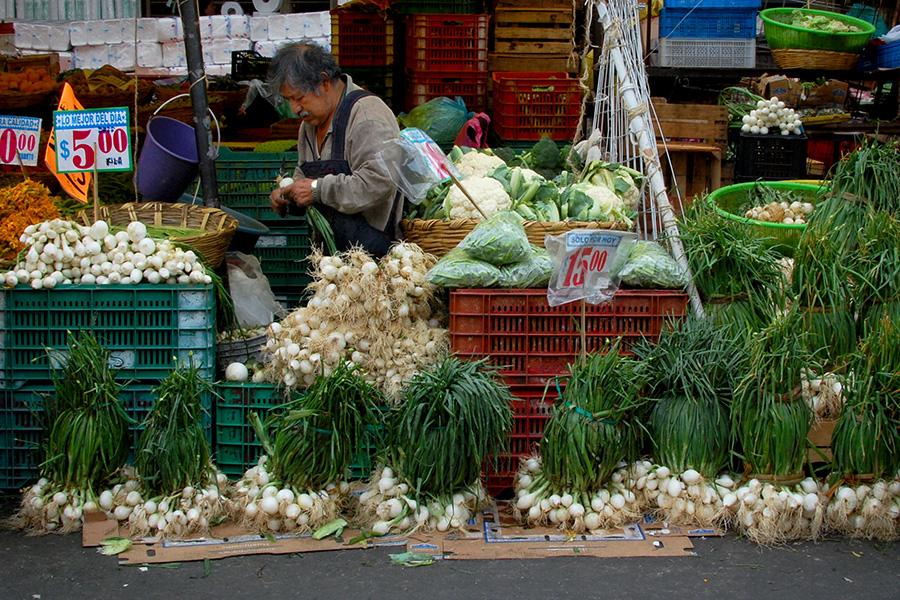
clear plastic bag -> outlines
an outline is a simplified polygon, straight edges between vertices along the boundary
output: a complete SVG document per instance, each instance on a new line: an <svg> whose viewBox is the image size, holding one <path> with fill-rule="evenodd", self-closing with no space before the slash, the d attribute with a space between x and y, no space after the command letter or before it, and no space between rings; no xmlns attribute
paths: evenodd
<svg viewBox="0 0 900 600"><path fill-rule="evenodd" d="M248 328L266 326L272 322L275 317L283 315L284 309L276 299L256 257L238 252L229 252L226 258L229 289L233 304L236 320L241 327Z"/></svg>
<svg viewBox="0 0 900 600"><path fill-rule="evenodd" d="M650 241L636 241L628 247L627 251L618 253L615 261L611 268L611 275L620 279L622 284L631 287L654 289L660 289L683 288L688 282L684 272L678 264L661 245Z"/></svg>
<svg viewBox="0 0 900 600"><path fill-rule="evenodd" d="M471 257L499 266L520 262L530 257L532 249L520 217L514 212L506 210L498 212L479 222L467 236L456 247L466 252Z"/></svg>
<svg viewBox="0 0 900 600"><path fill-rule="evenodd" d="M450 288L488 288L496 285L501 276L499 268L489 263L472 258L460 249L454 249L438 261L426 274L426 280L434 285Z"/></svg>
<svg viewBox="0 0 900 600"><path fill-rule="evenodd" d="M545 249L531 244L532 255L524 261L500 267L501 275L499 287L522 289L546 287L551 278L553 266L553 260Z"/></svg>

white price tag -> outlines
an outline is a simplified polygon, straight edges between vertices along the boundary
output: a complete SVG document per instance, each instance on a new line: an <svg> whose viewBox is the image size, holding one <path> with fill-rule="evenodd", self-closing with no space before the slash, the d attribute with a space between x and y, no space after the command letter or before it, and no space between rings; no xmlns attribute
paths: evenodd
<svg viewBox="0 0 900 600"><path fill-rule="evenodd" d="M57 173L91 171L95 169L99 171L132 171L130 144L129 111L127 107L104 109L69 111L57 111L53 113L56 144Z"/></svg>
<svg viewBox="0 0 900 600"><path fill-rule="evenodd" d="M618 282L610 279L610 268L619 249L634 241L637 237L636 233L607 230L577 229L558 236L546 236L545 245L548 251L554 258L554 266L548 290L548 302L553 306L583 299L589 303L596 304L609 300L618 288Z"/></svg>
<svg viewBox="0 0 900 600"><path fill-rule="evenodd" d="M19 160L24 166L36 166L37 162L41 130L41 118L0 115L0 164L19 164Z"/></svg>

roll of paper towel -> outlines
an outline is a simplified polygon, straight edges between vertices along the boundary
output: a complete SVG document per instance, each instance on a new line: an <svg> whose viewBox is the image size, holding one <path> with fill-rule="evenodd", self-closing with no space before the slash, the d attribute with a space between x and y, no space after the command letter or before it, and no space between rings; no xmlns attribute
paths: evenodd
<svg viewBox="0 0 900 600"><path fill-rule="evenodd" d="M281 8L282 0L253 0L253 6L258 13L275 13Z"/></svg>
<svg viewBox="0 0 900 600"><path fill-rule="evenodd" d="M224 2L221 8L221 15L229 16L232 15L243 15L243 10L240 4L236 2L232 1Z"/></svg>

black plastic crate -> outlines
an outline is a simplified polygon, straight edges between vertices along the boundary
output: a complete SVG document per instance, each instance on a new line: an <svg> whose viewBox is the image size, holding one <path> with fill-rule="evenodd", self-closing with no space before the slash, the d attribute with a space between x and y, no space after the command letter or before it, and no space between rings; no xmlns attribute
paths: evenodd
<svg viewBox="0 0 900 600"><path fill-rule="evenodd" d="M378 96L393 110L401 108L395 105L395 97L399 98L399 94L395 95L394 65L386 67L352 67L342 68L342 72L349 74L354 83L360 86Z"/></svg>
<svg viewBox="0 0 900 600"><path fill-rule="evenodd" d="M232 67L231 76L233 80L242 81L257 79L265 81L267 77L268 70L271 59L263 56L252 50L246 51L234 51L231 53L232 61Z"/></svg>
<svg viewBox="0 0 900 600"><path fill-rule="evenodd" d="M741 132L737 144L737 156L735 164L735 176L738 182L761 180L801 179L806 177L807 169L807 151L808 139L806 135L766 135L750 134Z"/></svg>

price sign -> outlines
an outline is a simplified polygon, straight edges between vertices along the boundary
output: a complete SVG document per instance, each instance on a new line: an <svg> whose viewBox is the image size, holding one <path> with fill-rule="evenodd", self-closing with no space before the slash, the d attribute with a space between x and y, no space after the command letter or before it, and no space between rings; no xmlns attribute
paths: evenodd
<svg viewBox="0 0 900 600"><path fill-rule="evenodd" d="M129 126L129 109L125 107L104 109L68 111L54 111L53 116L56 142L57 173L65 173L89 171L132 171Z"/></svg>
<svg viewBox="0 0 900 600"><path fill-rule="evenodd" d="M0 164L19 164L20 159L23 165L30 166L37 166L38 151L41 131L41 118L25 117L0 115Z"/></svg>
<svg viewBox="0 0 900 600"><path fill-rule="evenodd" d="M548 291L548 301L553 306L583 299L589 303L596 304L609 300L617 288L617 282L610 278L610 268L618 251L637 238L636 234L628 232L580 229L570 231L557 237L546 236L545 244L549 252L554 258L554 266Z"/></svg>

